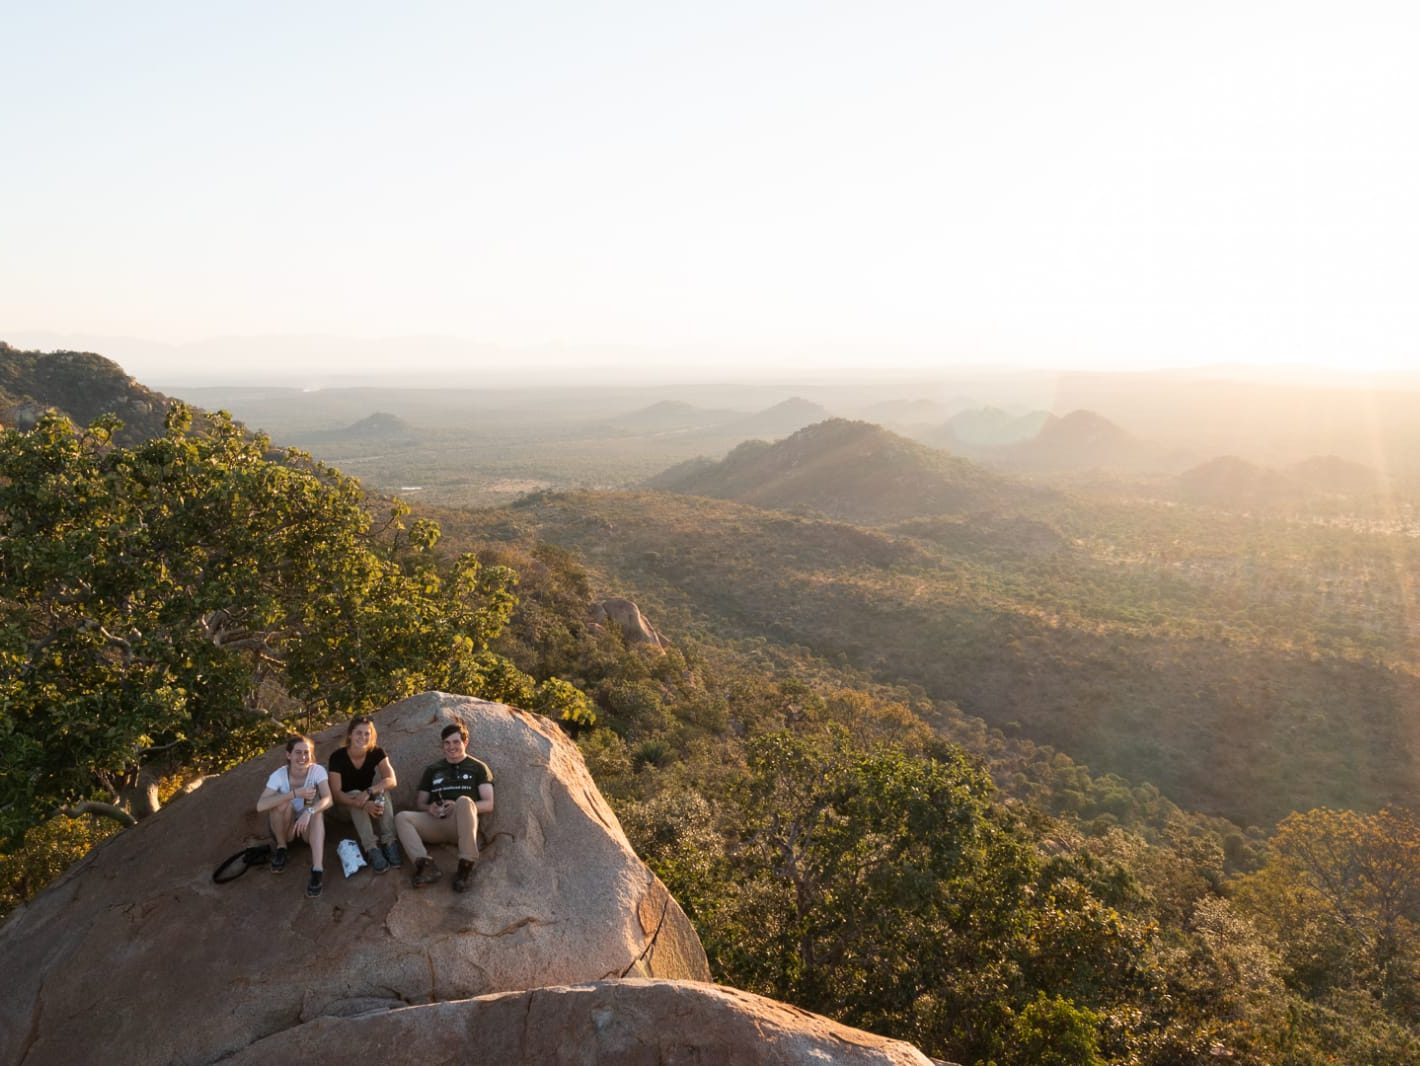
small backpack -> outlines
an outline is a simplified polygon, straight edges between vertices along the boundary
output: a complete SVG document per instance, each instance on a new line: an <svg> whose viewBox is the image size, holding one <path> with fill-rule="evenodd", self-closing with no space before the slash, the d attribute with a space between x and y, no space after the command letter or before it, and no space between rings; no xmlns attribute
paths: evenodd
<svg viewBox="0 0 1420 1066"><path fill-rule="evenodd" d="M250 867L269 864L272 856L272 848L268 843L243 849L231 856L218 866L212 875L212 882L220 884L230 882L245 873Z"/></svg>

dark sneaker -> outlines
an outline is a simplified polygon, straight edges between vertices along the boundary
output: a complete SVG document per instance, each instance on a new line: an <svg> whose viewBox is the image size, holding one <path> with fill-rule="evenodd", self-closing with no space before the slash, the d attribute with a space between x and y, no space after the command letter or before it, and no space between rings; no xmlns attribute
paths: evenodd
<svg viewBox="0 0 1420 1066"><path fill-rule="evenodd" d="M319 870L313 870L306 889L306 895L312 899L321 895L323 888L323 871Z"/></svg>
<svg viewBox="0 0 1420 1066"><path fill-rule="evenodd" d="M475 870L475 862L461 859L458 864L458 868L452 883L453 892L462 893L467 891L471 884Z"/></svg>
<svg viewBox="0 0 1420 1066"><path fill-rule="evenodd" d="M392 841L382 846L383 853L388 863L391 868L399 868L403 865L400 847L397 841Z"/></svg>
<svg viewBox="0 0 1420 1066"><path fill-rule="evenodd" d="M379 847L374 847L367 850L365 854L368 862L375 874L380 874L385 872L390 868L390 864Z"/></svg>
<svg viewBox="0 0 1420 1066"><path fill-rule="evenodd" d="M274 852L270 864L270 869L273 874L280 874L284 872L288 861L287 850L285 847L278 847Z"/></svg>
<svg viewBox="0 0 1420 1066"><path fill-rule="evenodd" d="M413 879L413 883L416 888L425 887L435 883L442 877L442 872L432 858L427 857L417 860Z"/></svg>

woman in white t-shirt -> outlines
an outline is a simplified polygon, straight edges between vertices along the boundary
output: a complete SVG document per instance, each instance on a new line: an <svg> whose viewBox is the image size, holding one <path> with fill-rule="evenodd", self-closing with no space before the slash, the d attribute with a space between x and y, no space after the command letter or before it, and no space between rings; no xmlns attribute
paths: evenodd
<svg viewBox="0 0 1420 1066"><path fill-rule="evenodd" d="M293 835L308 840L312 853L312 874L305 893L311 897L320 896L323 886L323 852L325 836L323 812L333 806L326 769L314 760L314 744L307 736L293 735L286 740L286 764L271 774L257 803L258 812L267 812L276 847L271 866L273 873L282 873L287 863L286 845Z"/></svg>

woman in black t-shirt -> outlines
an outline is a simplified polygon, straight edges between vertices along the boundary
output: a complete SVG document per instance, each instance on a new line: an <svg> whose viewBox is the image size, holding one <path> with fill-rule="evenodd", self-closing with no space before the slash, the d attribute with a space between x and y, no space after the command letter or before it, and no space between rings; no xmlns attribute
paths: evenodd
<svg viewBox="0 0 1420 1066"><path fill-rule="evenodd" d="M396 834L392 792L397 783L395 772L385 752L376 745L377 730L370 716L358 716L349 722L345 743L330 756L328 763L331 793L334 800L333 815L353 824L367 860L376 874L403 865Z"/></svg>

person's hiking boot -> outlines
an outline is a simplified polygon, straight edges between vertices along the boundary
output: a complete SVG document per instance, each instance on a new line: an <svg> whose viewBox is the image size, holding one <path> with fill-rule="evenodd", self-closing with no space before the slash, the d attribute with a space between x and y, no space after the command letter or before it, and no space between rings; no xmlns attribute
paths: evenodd
<svg viewBox="0 0 1420 1066"><path fill-rule="evenodd" d="M432 858L427 857L417 860L412 882L416 888L422 888L436 883L442 877L442 872Z"/></svg>
<svg viewBox="0 0 1420 1066"><path fill-rule="evenodd" d="M467 891L471 884L475 870L475 861L460 859L458 863L458 868L452 883L453 892L460 893Z"/></svg>
<svg viewBox="0 0 1420 1066"><path fill-rule="evenodd" d="M390 864L381 849L377 846L367 850L365 854L368 862L372 869L374 874L380 874L385 872L390 868Z"/></svg>
<svg viewBox="0 0 1420 1066"><path fill-rule="evenodd" d="M310 878L306 890L306 896L312 898L319 897L323 890L323 870L312 870Z"/></svg>
<svg viewBox="0 0 1420 1066"><path fill-rule="evenodd" d="M275 848L270 864L270 869L273 874L280 874L284 872L288 861L287 850L284 846Z"/></svg>
<svg viewBox="0 0 1420 1066"><path fill-rule="evenodd" d="M382 846L383 853L390 868L401 868L403 864L401 850L397 841L391 841Z"/></svg>

